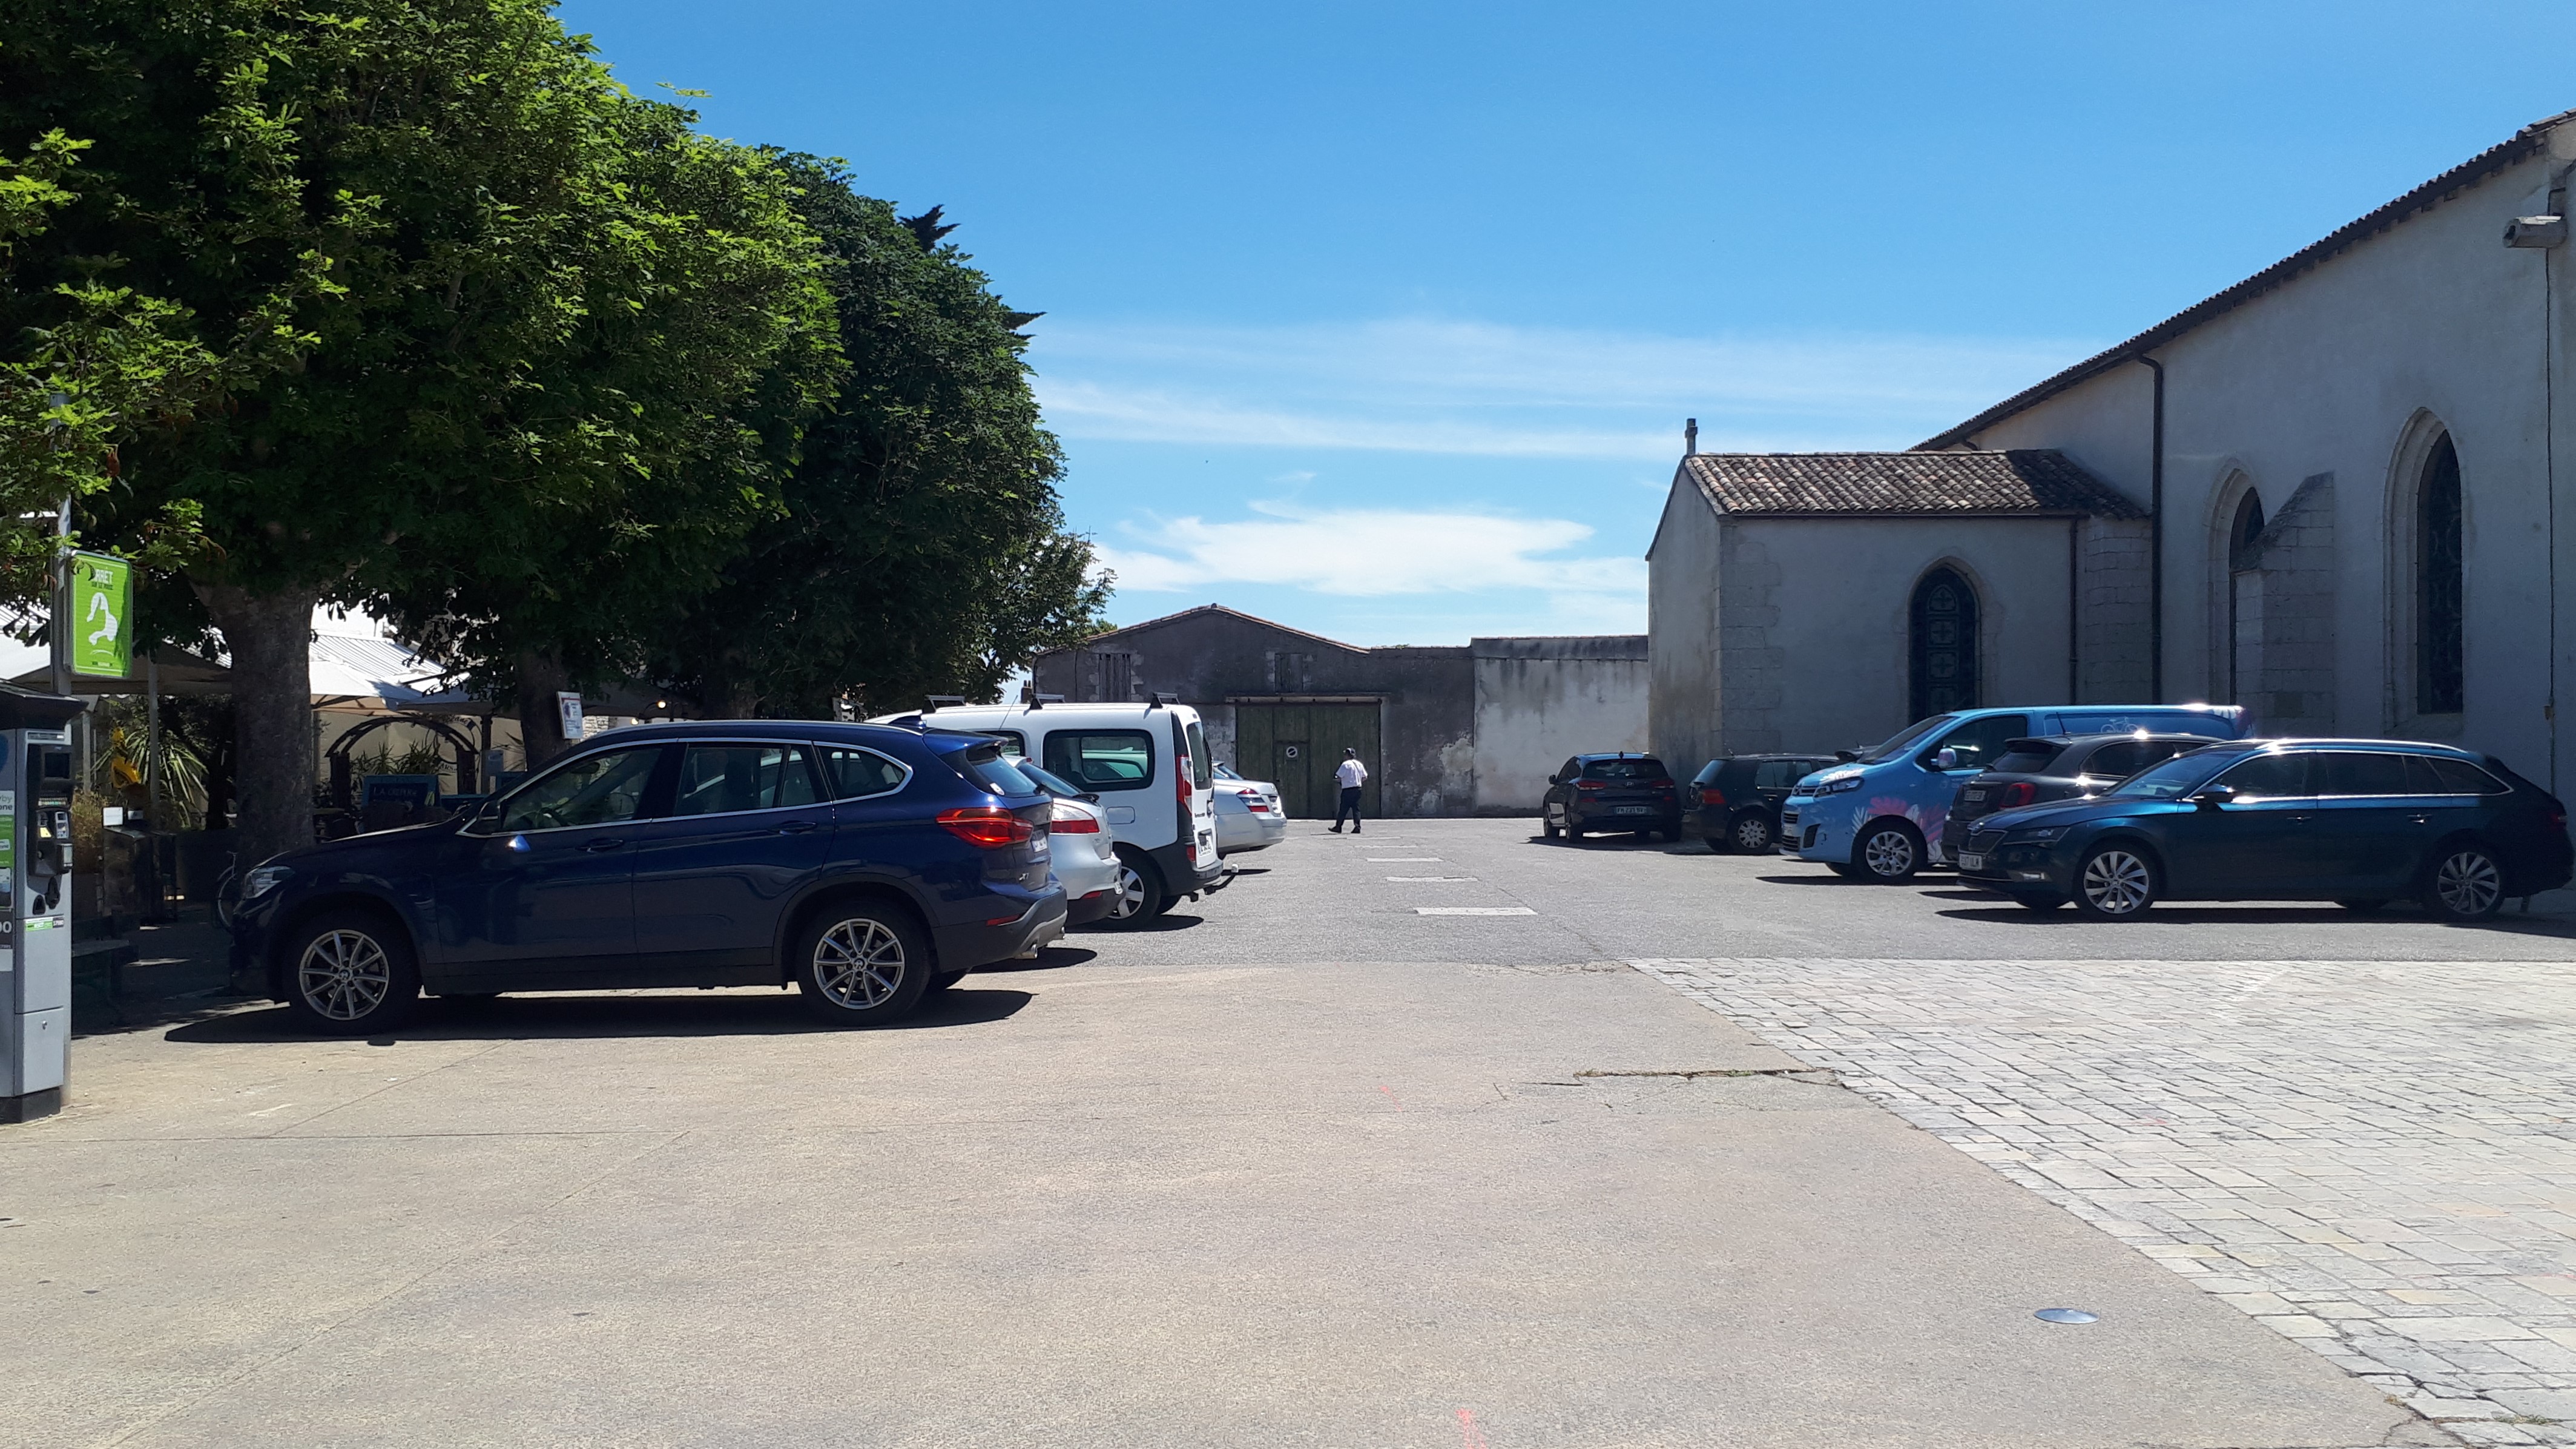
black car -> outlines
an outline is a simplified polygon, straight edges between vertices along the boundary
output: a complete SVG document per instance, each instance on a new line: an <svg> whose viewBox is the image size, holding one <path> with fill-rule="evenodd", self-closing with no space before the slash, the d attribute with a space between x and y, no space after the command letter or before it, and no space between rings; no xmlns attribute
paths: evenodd
<svg viewBox="0 0 2576 1449"><path fill-rule="evenodd" d="M1577 755L1568 759L1554 776L1542 801L1544 836L1580 839L1588 832L1633 832L1646 837L1660 831L1667 840L1680 840L1681 814L1678 787L1663 763L1650 755L1623 753Z"/></svg>
<svg viewBox="0 0 2576 1449"><path fill-rule="evenodd" d="M1939 844L1942 858L1954 861L1973 822L1998 811L2100 793L2128 776L2174 756L2210 744L2208 736L2132 732L2117 734L2048 736L2010 739L1993 765L1964 783L1946 816Z"/></svg>
<svg viewBox="0 0 2576 1449"><path fill-rule="evenodd" d="M2422 743L2354 740L2251 741L2213 743L2155 765L2092 798L1999 812L1976 823L1957 861L1962 881L1999 889L2033 909L2053 909L2070 898L2095 917L2134 918L2157 900L2330 900L2365 912L2411 897L2437 916L2467 921L2490 916L2506 897L2536 894L2568 883L2576 863L2561 802L2489 755Z"/></svg>
<svg viewBox="0 0 2576 1449"><path fill-rule="evenodd" d="M1711 760L1692 781L1688 797L1692 826L1716 849L1752 853L1770 852L1779 837L1781 807L1801 778L1838 762L1834 755L1758 754Z"/></svg>
<svg viewBox="0 0 2576 1449"><path fill-rule="evenodd" d="M308 1029L365 1035L396 1025L423 991L439 994L796 984L813 1013L840 1025L872 1025L898 1018L975 967L1021 954L1063 934L1068 907L1049 871L1050 798L1016 769L991 737L861 724L735 721L638 726L598 737L460 820L352 837L274 857L247 873L233 923L235 989L281 1000Z"/></svg>

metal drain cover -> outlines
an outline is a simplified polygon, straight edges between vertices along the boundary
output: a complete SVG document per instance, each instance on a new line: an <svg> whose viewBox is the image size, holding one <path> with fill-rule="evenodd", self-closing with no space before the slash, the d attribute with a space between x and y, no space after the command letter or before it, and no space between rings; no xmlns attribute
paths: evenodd
<svg viewBox="0 0 2576 1449"><path fill-rule="evenodd" d="M2041 1309L2035 1312L2034 1317L2046 1322L2066 1324L2084 1324L2098 1321L2097 1315L2078 1309L2057 1307Z"/></svg>

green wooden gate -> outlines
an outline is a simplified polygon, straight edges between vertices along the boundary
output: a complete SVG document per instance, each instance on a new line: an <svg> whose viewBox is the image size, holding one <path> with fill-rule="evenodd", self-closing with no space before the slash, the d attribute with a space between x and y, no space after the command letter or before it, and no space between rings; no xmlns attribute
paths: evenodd
<svg viewBox="0 0 2576 1449"><path fill-rule="evenodd" d="M1236 704L1236 769L1251 777L1264 770L1280 790L1283 808L1289 818L1330 819L1338 803L1336 772L1345 748L1355 749L1371 774L1363 793L1363 815L1374 819L1380 811L1380 705L1373 702L1310 702L1242 703Z"/></svg>

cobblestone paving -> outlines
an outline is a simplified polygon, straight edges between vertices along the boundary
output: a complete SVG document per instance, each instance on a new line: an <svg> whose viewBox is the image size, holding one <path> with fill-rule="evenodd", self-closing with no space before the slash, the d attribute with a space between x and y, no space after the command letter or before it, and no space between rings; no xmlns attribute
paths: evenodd
<svg viewBox="0 0 2576 1449"><path fill-rule="evenodd" d="M1814 1065L2414 1406L2472 1445L2576 1444L2576 963L1774 960L1630 961Z"/></svg>

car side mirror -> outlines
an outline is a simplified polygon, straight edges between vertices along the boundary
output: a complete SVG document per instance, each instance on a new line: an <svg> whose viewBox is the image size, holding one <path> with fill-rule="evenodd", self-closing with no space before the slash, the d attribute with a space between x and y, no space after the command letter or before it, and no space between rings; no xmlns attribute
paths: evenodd
<svg viewBox="0 0 2576 1449"><path fill-rule="evenodd" d="M1945 747L1936 752L1932 759L1935 768L1946 771L1958 768L1960 762L1958 753L1955 749Z"/></svg>
<svg viewBox="0 0 2576 1449"><path fill-rule="evenodd" d="M1850 749L1843 749L1835 751L1835 760L1839 763L1848 763L1856 761L1859 757L1858 752Z"/></svg>
<svg viewBox="0 0 2576 1449"><path fill-rule="evenodd" d="M1553 786L1565 783L1563 776L1553 774L1548 777L1548 783Z"/></svg>
<svg viewBox="0 0 2576 1449"><path fill-rule="evenodd" d="M2238 792L2232 787L2221 785L2212 785L2202 789L2192 797L2194 803L2205 809L2215 809L2233 802Z"/></svg>

